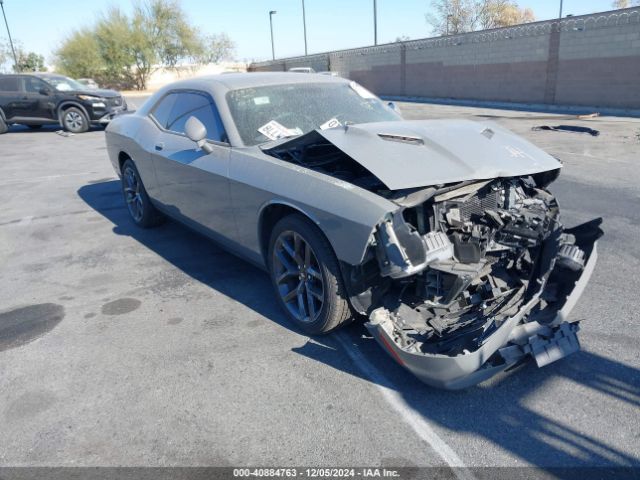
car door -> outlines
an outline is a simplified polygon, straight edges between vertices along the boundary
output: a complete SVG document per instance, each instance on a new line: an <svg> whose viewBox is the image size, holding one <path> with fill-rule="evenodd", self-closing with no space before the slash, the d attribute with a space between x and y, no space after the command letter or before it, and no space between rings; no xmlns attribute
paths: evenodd
<svg viewBox="0 0 640 480"><path fill-rule="evenodd" d="M19 78L16 76L4 76L0 75L0 107L2 110L6 119L9 120L17 116L15 112L16 110L20 111L20 102L21 94L19 84Z"/></svg>
<svg viewBox="0 0 640 480"><path fill-rule="evenodd" d="M23 98L25 102L25 114L20 116L53 120L56 118L55 113L55 100L53 88L48 84L39 78L31 76L22 76L22 86Z"/></svg>
<svg viewBox="0 0 640 480"><path fill-rule="evenodd" d="M236 238L236 228L230 200L228 174L230 151L223 125L214 102L209 94L201 91L171 91L161 99L151 111L150 115L157 127L155 138L151 146L151 153L159 189L158 198L168 212L186 221L196 223L221 240ZM207 129L207 138L213 150L210 154L199 149L185 134L185 123L192 116L198 118Z"/></svg>

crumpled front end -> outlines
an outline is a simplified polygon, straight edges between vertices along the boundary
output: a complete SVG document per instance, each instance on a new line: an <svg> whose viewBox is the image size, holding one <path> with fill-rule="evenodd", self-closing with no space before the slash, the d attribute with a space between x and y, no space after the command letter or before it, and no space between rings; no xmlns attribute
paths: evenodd
<svg viewBox="0 0 640 480"><path fill-rule="evenodd" d="M437 189L427 189L394 199L401 207L378 225L372 246L382 282L352 299L356 305L363 305L369 313L368 329L385 350L398 362L427 384L448 389L464 388L480 382L531 356L541 367L578 350L578 323L566 319L586 286L596 261L596 241L602 233L599 219L572 229L565 229L560 222L557 201L544 187L557 176L557 172L547 172L541 175L469 182Z"/></svg>

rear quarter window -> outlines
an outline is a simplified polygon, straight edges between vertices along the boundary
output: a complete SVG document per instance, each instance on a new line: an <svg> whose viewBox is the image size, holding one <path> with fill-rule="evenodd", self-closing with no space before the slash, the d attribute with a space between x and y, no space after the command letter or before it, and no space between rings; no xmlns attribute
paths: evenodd
<svg viewBox="0 0 640 480"><path fill-rule="evenodd" d="M15 92L19 91L18 82L18 77L0 77L0 92Z"/></svg>

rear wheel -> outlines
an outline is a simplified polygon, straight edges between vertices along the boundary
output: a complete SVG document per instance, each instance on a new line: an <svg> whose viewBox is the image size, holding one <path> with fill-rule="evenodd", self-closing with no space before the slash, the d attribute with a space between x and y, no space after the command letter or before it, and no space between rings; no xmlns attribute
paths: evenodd
<svg viewBox="0 0 640 480"><path fill-rule="evenodd" d="M305 332L312 334L322 334L327 333L346 323L352 318L337 259L329 243L320 230L306 218L300 215L290 215L279 221L272 231L269 249L269 267L273 285L280 303L290 320Z"/></svg>
<svg viewBox="0 0 640 480"><path fill-rule="evenodd" d="M122 192L131 218L136 225L143 228L150 228L158 225L162 223L164 218L160 212L154 207L149 198L136 167L132 160L129 159L124 162L122 169Z"/></svg>
<svg viewBox="0 0 640 480"><path fill-rule="evenodd" d="M62 117L62 124L65 129L73 133L83 133L89 130L89 122L86 116L83 111L75 107L71 107L63 112Z"/></svg>
<svg viewBox="0 0 640 480"><path fill-rule="evenodd" d="M6 123L0 115L0 134L6 133L8 131L8 127Z"/></svg>

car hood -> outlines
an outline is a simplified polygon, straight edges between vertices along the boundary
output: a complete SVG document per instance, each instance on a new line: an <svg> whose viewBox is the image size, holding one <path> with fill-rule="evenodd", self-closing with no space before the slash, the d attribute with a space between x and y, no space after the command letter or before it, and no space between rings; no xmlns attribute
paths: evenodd
<svg viewBox="0 0 640 480"><path fill-rule="evenodd" d="M68 94L78 94L96 96L105 98L109 98L120 97L121 95L120 93L114 90L104 89L91 89L87 88L82 90L61 92Z"/></svg>
<svg viewBox="0 0 640 480"><path fill-rule="evenodd" d="M474 180L519 176L557 169L562 166L558 160L517 135L493 123L462 120L420 120L416 121L397 121L362 124L317 131L323 137L379 178L389 189L395 190Z"/></svg>

